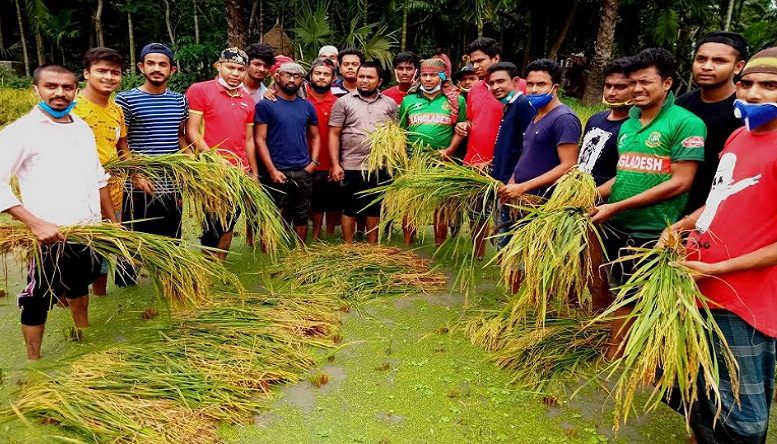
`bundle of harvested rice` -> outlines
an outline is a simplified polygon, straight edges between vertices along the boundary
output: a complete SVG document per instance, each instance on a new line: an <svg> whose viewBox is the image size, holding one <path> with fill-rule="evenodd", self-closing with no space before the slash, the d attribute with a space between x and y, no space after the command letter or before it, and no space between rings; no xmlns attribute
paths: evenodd
<svg viewBox="0 0 777 444"><path fill-rule="evenodd" d="M315 363L313 352L315 348L331 348L335 344L339 321L333 313L339 302L333 299L308 295L286 295L279 297L249 295L242 299L235 297L221 297L208 307L174 314L173 330L161 332L157 340L84 355L70 366L26 383L11 410L0 411L0 421L19 416L25 420L37 418L56 423L90 442L132 443L137 442L214 442L216 421L245 424L267 403L266 394L273 384L298 381L303 372Z"/></svg>
<svg viewBox="0 0 777 444"><path fill-rule="evenodd" d="M180 240L157 235L125 230L120 225L109 223L100 223L92 225L76 225L58 227L67 242L88 246L99 256L106 258L114 268L128 265L145 267L149 271L162 295L174 305L199 305L209 300L212 284L217 283L227 283L240 294L244 294L245 290L236 276L224 268L223 264L212 260L193 250ZM0 224L0 255L16 254L39 265L43 247L26 225L14 222Z"/></svg>
<svg viewBox="0 0 777 444"><path fill-rule="evenodd" d="M368 140L366 143L370 143L370 152L363 162L363 172L368 179L371 175L383 170L392 178L396 172L406 169L408 160L407 131L400 127L394 120L389 120L376 125L375 129L368 134Z"/></svg>
<svg viewBox="0 0 777 444"><path fill-rule="evenodd" d="M262 244L267 251L273 254L285 246L291 245L294 240L289 234L272 199L262 185L255 182L240 169L235 167L226 160L214 149L193 155L179 153L156 156L147 156L140 154L132 154L129 158L112 160L104 166L111 175L125 178L134 175L141 175L154 182L170 181L180 187L187 201L190 215L201 221L204 215L202 211L215 215L223 225L227 223L236 209L240 209L247 222L261 238Z"/></svg>
<svg viewBox="0 0 777 444"><path fill-rule="evenodd" d="M540 207L523 206L519 209L524 216L517 222L509 234L511 238L507 245L491 260L500 264L503 282L509 287L517 271L522 270L521 287L511 304L513 315L520 317L529 312L535 312L537 322L541 325L551 303L555 303L554 309L562 309L571 305L573 301L588 306L590 301L585 290L593 272L590 249L591 242L602 242L587 213L595 204L597 196L596 186L592 176L575 168L571 170L558 181L550 198Z"/></svg>
<svg viewBox="0 0 777 444"><path fill-rule="evenodd" d="M302 250L295 250L279 261L272 276L291 284L294 289L305 287L308 293L334 295L350 300L361 301L381 296L402 295L439 290L445 288L446 280L444 275L431 269L429 262L412 253L398 248L358 244L342 244L338 245L321 244Z"/></svg>
<svg viewBox="0 0 777 444"><path fill-rule="evenodd" d="M508 313L499 312L473 318L464 323L464 332L473 344L487 349L498 366L513 371L513 382L528 390L543 391L562 387L566 384L577 382L595 375L609 340L609 329L607 323L601 322L590 325L591 317L575 314L567 318L546 318L544 327L537 326L537 322L531 320L519 322L511 318Z"/></svg>
<svg viewBox="0 0 777 444"><path fill-rule="evenodd" d="M637 266L627 283L618 288L615 302L595 320L606 320L622 308L634 306L628 318L632 323L621 347L622 357L613 362L608 376L620 372L614 388L616 407L616 428L620 421L626 421L633 408L634 394L642 386L655 385L644 406L648 412L659 405L664 397L678 393L688 420L689 409L698 398L699 381L703 380L705 394L718 406L716 414L720 414L719 363L711 345L713 338L724 346L717 352L722 354L733 385L734 396L738 396L738 367L721 331L711 315L707 298L699 290L690 271L676 264L686 256L680 235L676 235L663 247L631 247L632 254L624 255L615 262L636 261Z"/></svg>

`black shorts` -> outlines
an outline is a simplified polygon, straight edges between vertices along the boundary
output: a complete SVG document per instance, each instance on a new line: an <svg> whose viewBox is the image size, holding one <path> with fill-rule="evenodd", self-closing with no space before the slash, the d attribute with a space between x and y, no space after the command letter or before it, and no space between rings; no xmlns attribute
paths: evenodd
<svg viewBox="0 0 777 444"><path fill-rule="evenodd" d="M342 191L343 215L350 217L364 216L371 217L379 217L381 212L381 200L376 201L377 196L373 194L366 195L362 193L373 189L388 182L389 178L387 174L383 171L376 173L371 173L369 179L366 179L363 172L359 170L348 170L344 172L344 178L342 182Z"/></svg>
<svg viewBox="0 0 777 444"><path fill-rule="evenodd" d="M141 191L124 192L121 219L130 230L176 238L181 238L182 214L183 210L181 193L177 192L161 193L149 195ZM143 220L139 222L131 222L134 220Z"/></svg>
<svg viewBox="0 0 777 444"><path fill-rule="evenodd" d="M329 171L315 171L312 176L312 195L311 210L314 212L328 212L341 211L340 199L339 196L341 188L338 183L329 181Z"/></svg>
<svg viewBox="0 0 777 444"><path fill-rule="evenodd" d="M203 221L202 228L201 244L206 247L217 248L219 241L226 233L232 232L240 216L241 212L239 206L229 217L226 224L222 223L221 219L210 213L206 213Z"/></svg>
<svg viewBox="0 0 777 444"><path fill-rule="evenodd" d="M286 176L287 181L281 184L272 182L269 177L263 178L262 182L268 184L267 188L273 200L280 209L283 210L284 218L295 226L307 225L310 211L313 185L312 175L308 173L303 169L296 170L286 170L280 171Z"/></svg>
<svg viewBox="0 0 777 444"><path fill-rule="evenodd" d="M653 237L641 236L635 236L609 224L604 224L600 229L600 235L602 238L605 252L609 262L616 260L625 255L634 253L626 247L640 247L646 244L654 244L658 239L658 235ZM638 265L635 259L610 265L608 272L608 281L610 288L614 288L624 285L637 269Z"/></svg>
<svg viewBox="0 0 777 444"><path fill-rule="evenodd" d="M50 246L43 246L40 264L35 260L31 261L29 265L27 285L20 296L18 302L21 309L21 321L23 325L35 326L45 324L50 309L63 297L74 299L88 295L88 287L98 277L101 267L101 258L97 256L92 249L83 245L66 243L61 242Z"/></svg>

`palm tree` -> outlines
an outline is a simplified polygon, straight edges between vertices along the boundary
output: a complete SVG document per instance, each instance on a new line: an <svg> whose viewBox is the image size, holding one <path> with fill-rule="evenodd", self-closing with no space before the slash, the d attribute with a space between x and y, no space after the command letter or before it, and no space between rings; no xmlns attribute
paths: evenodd
<svg viewBox="0 0 777 444"><path fill-rule="evenodd" d="M405 52L407 45L408 21L409 13L425 12L433 10L434 6L431 2L420 0L393 0L391 3L391 9L395 11L401 10L402 14L402 22L400 44L400 51Z"/></svg>
<svg viewBox="0 0 777 444"><path fill-rule="evenodd" d="M619 0L603 0L600 15L600 19L599 28L595 44L595 52L591 63L590 72L583 97L584 104L593 104L597 103L601 100L603 79L603 70L605 65L612 57L616 24L618 14Z"/></svg>
<svg viewBox="0 0 777 444"><path fill-rule="evenodd" d="M17 14L17 20L19 28L20 38L22 48L25 71L26 76L31 76L30 62L28 50L26 42L26 38L23 21L22 6L21 8L20 0L14 0Z"/></svg>
<svg viewBox="0 0 777 444"><path fill-rule="evenodd" d="M36 44L36 48L37 62L39 66L45 64L45 55L43 41L42 29L41 24L49 19L50 14L48 9L42 0L25 0L25 7L26 13L30 20L30 25Z"/></svg>
<svg viewBox="0 0 777 444"><path fill-rule="evenodd" d="M387 26L379 23L375 23L359 26L359 16L351 20L349 29L344 41L346 47L360 47L367 60L376 60L385 67L389 67L393 60L393 50L397 43L396 34L398 30L389 31Z"/></svg>
<svg viewBox="0 0 777 444"><path fill-rule="evenodd" d="M95 31L97 39L97 45L101 47L105 47L104 35L102 23L103 0L97 0L96 9L94 15L94 21Z"/></svg>
<svg viewBox="0 0 777 444"><path fill-rule="evenodd" d="M242 48L246 46L247 40L247 35L245 25L243 18L244 14L244 8L241 0L226 0L226 8L227 28L228 42L230 46L234 46Z"/></svg>
<svg viewBox="0 0 777 444"><path fill-rule="evenodd" d="M73 39L79 36L80 32L80 27L78 22L73 19L76 10L70 9L64 9L55 14L49 14L46 19L40 22L39 26L43 32L62 54L62 60L65 64L65 54L63 44L65 40ZM52 51L52 58L55 56Z"/></svg>
<svg viewBox="0 0 777 444"><path fill-rule="evenodd" d="M300 58L304 60L314 57L320 47L331 43L334 36L334 31L329 22L327 14L328 3L318 3L315 8L310 4L306 2L297 12L294 19L295 27L290 29L294 34L295 38L295 44L298 45Z"/></svg>

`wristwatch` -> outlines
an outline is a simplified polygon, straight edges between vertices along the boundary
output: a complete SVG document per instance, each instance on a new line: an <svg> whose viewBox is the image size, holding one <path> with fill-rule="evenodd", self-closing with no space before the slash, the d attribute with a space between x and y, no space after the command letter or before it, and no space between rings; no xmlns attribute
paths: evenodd
<svg viewBox="0 0 777 444"><path fill-rule="evenodd" d="M316 160L311 160L311 164L312 163L317 166L320 166L320 162Z"/></svg>

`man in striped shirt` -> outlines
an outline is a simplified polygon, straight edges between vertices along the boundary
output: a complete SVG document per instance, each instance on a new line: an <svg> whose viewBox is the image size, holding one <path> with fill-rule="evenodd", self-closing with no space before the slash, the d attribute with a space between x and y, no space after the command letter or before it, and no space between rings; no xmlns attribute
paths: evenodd
<svg viewBox="0 0 777 444"><path fill-rule="evenodd" d="M173 62L173 53L167 46L157 43L151 43L142 49L138 68L145 77L145 83L139 87L118 94L115 101L123 108L127 129L127 139L130 151L152 156L173 153L187 149L184 133L185 122L188 118L188 103L184 95L168 90L169 79L176 69ZM137 231L164 235L181 238L182 200L180 189L172 183L165 180L152 183L143 177L136 176L126 183L122 212L122 221L144 220L140 222L127 222L128 228ZM116 275L117 285L123 286L134 283L136 279L134 271L125 266L126 271Z"/></svg>

